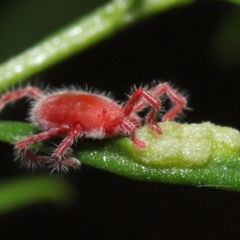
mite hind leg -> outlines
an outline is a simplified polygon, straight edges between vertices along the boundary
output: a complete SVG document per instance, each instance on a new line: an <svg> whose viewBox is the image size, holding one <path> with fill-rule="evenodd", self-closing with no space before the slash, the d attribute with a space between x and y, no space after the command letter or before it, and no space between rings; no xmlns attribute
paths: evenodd
<svg viewBox="0 0 240 240"><path fill-rule="evenodd" d="M24 97L29 97L35 99L42 99L40 98L44 97L44 93L39 89L35 87L27 87L23 89L20 89L13 91L5 93L0 99L0 111L9 103L16 101Z"/></svg>

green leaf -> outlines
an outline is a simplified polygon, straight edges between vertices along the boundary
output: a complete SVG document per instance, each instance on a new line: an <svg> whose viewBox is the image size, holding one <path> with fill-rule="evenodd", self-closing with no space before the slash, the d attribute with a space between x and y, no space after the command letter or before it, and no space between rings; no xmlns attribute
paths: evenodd
<svg viewBox="0 0 240 240"><path fill-rule="evenodd" d="M146 142L147 146L145 149L141 150L136 149L128 137L123 137L106 140L88 142L81 142L73 154L83 163L123 176L137 180L154 181L179 184L186 184L195 186L199 186L213 187L236 191L240 191L240 180L239 176L240 160L240 134L237 130L227 127L220 127L208 122L200 124L179 124L172 122L159 123L164 133L160 136L155 136L146 125L137 131L137 137ZM32 126L25 123L0 122L0 141L12 142L15 136L26 136L31 134L35 131ZM12 137L6 137L10 132ZM18 129L22 129L21 133Z"/></svg>

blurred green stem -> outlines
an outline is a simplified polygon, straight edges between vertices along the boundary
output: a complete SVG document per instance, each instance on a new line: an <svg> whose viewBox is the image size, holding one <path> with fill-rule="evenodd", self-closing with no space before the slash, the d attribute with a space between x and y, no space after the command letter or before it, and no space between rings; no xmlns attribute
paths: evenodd
<svg viewBox="0 0 240 240"><path fill-rule="evenodd" d="M38 176L26 178L20 178L7 181L2 181L0 185L0 214L7 213L14 210L24 206L28 206L34 203L47 202L52 202L56 204L67 205L73 201L74 197L74 190L70 183L58 177L49 176L43 175L45 176Z"/></svg>
<svg viewBox="0 0 240 240"><path fill-rule="evenodd" d="M171 8L188 4L194 2L191 0L114 0L110 2L84 17L78 20L69 26L52 35L36 45L17 56L0 65L0 90L23 80L59 62L76 53L81 51L107 37L112 35L121 29L125 28L141 19L148 17L159 12L165 11Z"/></svg>

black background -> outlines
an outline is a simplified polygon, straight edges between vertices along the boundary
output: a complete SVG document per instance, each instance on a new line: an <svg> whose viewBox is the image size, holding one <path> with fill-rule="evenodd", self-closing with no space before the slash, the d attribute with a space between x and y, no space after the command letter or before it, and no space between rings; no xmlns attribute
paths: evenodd
<svg viewBox="0 0 240 240"><path fill-rule="evenodd" d="M87 85L95 88L112 92L116 99L124 101L132 86L150 83L154 80L170 81L181 89L186 90L189 95L189 105L194 111L187 111L183 122L197 122L210 121L214 123L240 129L239 105L240 101L239 93L240 63L230 66L222 66L215 61L211 54L212 38L222 16L234 7L229 4L221 2L212 3L205 1L186 8L175 9L139 23L82 53L71 58L39 74L31 79L31 83L42 82L46 85L57 87L67 86L71 84L83 86ZM40 204L28 207L13 213L0 217L0 239L97 239L101 237L107 239L178 239L182 238L229 239L237 239L240 235L240 193L222 190L136 181L128 179L84 165L80 171L72 171L63 177L72 183L76 189L77 195L73 204L65 208L56 206L52 204ZM6 144L1 144L1 152L2 160L0 174L2 179L43 173L39 171L32 173L19 167L19 162L12 162L13 147ZM3 114L2 119L21 120L26 118L27 105L22 102L11 107Z"/></svg>

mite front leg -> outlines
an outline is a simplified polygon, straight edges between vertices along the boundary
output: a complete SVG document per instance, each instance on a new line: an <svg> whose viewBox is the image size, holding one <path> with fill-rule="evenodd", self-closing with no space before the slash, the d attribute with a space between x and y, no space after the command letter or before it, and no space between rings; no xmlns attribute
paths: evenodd
<svg viewBox="0 0 240 240"><path fill-rule="evenodd" d="M135 133L136 129L141 127L141 122L130 118L120 117L118 118L113 120L106 125L105 126L105 130L107 135L112 136L115 134L115 135L122 136L129 136L135 147L140 149L145 147L145 143L143 141L136 139Z"/></svg>
<svg viewBox="0 0 240 240"><path fill-rule="evenodd" d="M123 111L124 115L124 116L128 116L132 113L136 113L136 114L144 108L150 105L151 109L146 119L147 119L147 123L151 130L157 134L161 134L162 132L161 128L159 126L156 121L156 116L161 107L161 103L159 99L154 96L151 92L149 92L142 88L140 88L135 91L125 106Z"/></svg>
<svg viewBox="0 0 240 240"><path fill-rule="evenodd" d="M186 107L187 103L187 101L184 96L180 94L170 86L166 83L162 83L164 84L160 84L154 88L150 91L153 95L159 98L160 97L164 94L166 94L169 98L175 105L163 116L162 121L170 121L174 119L178 114L182 112L182 110Z"/></svg>
<svg viewBox="0 0 240 240"><path fill-rule="evenodd" d="M160 101L157 99L150 93L144 89L142 88L140 88L136 90L131 97L124 107L123 112L124 116L128 116L132 113L137 113L140 109L137 107L136 106L143 101L144 101L144 106L150 105L151 106L155 108L159 108L160 106Z"/></svg>

